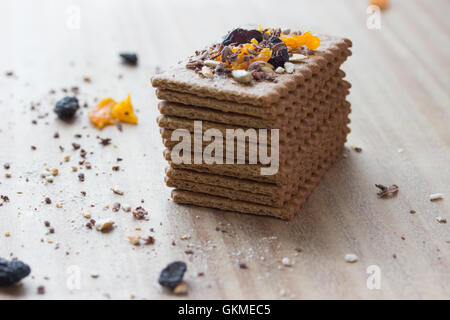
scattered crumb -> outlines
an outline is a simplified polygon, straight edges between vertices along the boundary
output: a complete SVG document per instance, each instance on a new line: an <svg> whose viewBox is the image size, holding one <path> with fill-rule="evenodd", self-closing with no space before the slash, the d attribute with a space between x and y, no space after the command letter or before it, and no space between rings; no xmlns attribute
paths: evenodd
<svg viewBox="0 0 450 320"><path fill-rule="evenodd" d="M184 282L183 282L179 284L173 289L173 293L177 295L186 295L188 292L188 287L186 283Z"/></svg>
<svg viewBox="0 0 450 320"><path fill-rule="evenodd" d="M248 265L247 267L246 263L239 263L239 268L242 269L248 269Z"/></svg>
<svg viewBox="0 0 450 320"><path fill-rule="evenodd" d="M434 193L436 194L432 194L429 196L430 200L430 201L434 201L443 199L444 197L445 196L441 193Z"/></svg>
<svg viewBox="0 0 450 320"><path fill-rule="evenodd" d="M435 218L437 219L436 220L440 223L444 223L443 224L447 223L447 219L443 217L439 216Z"/></svg>
<svg viewBox="0 0 450 320"><path fill-rule="evenodd" d="M140 245L140 243L141 237L136 235L130 235L132 236L128 236L129 242L133 245Z"/></svg>
<svg viewBox="0 0 450 320"><path fill-rule="evenodd" d="M358 256L356 254L350 253L345 255L345 261L349 263L354 263L358 261Z"/></svg>
<svg viewBox="0 0 450 320"><path fill-rule="evenodd" d="M292 261L287 257L283 257L281 261L283 265L288 267L292 266Z"/></svg>
<svg viewBox="0 0 450 320"><path fill-rule="evenodd" d="M352 144L351 149L358 153L361 153L362 152L362 148L360 147L358 147L353 145Z"/></svg>
<svg viewBox="0 0 450 320"><path fill-rule="evenodd" d="M390 186L386 186L379 184L375 184L375 186L381 190L377 192L377 194L380 198L384 198L391 197L397 194L399 188L398 186L394 184Z"/></svg>
<svg viewBox="0 0 450 320"><path fill-rule="evenodd" d="M96 227L97 231L106 232L112 230L113 227L115 223L114 221L110 220L106 219L108 220L103 220L96 223Z"/></svg>
<svg viewBox="0 0 450 320"><path fill-rule="evenodd" d="M121 190L120 187L116 186L114 187L110 190L114 191L112 192L118 195L124 195L124 191Z"/></svg>

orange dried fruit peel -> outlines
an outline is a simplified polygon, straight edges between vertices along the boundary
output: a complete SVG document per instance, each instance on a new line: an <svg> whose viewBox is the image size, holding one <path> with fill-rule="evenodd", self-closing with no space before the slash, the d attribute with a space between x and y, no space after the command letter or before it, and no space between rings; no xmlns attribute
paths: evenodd
<svg viewBox="0 0 450 320"><path fill-rule="evenodd" d="M112 111L117 102L111 98L108 97L101 100L93 110L89 111L88 115L90 120L98 129L102 129L108 125L114 125L115 121L112 116Z"/></svg>
<svg viewBox="0 0 450 320"><path fill-rule="evenodd" d="M131 98L130 93L127 98L119 103L116 104L112 110L112 117L122 122L133 124L137 124L138 120L137 116L134 112L133 107L131 102Z"/></svg>
<svg viewBox="0 0 450 320"><path fill-rule="evenodd" d="M126 99L118 103L113 99L109 97L102 99L93 110L89 111L88 115L90 120L98 129L102 129L108 125L115 125L118 121L133 124L137 124L138 120L137 116L134 112L133 107L131 101L131 97L129 94Z"/></svg>

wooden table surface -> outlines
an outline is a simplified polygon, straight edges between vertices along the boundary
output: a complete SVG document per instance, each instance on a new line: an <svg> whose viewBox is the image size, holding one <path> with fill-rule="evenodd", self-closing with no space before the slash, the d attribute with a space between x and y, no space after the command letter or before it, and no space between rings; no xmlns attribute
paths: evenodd
<svg viewBox="0 0 450 320"><path fill-rule="evenodd" d="M376 299L413 298L450 298L450 116L449 85L449 1L392 0L390 8L381 14L381 30L368 30L367 1L180 1L23 1L0 1L0 111L0 164L11 163L9 171L0 168L0 194L9 196L11 201L0 207L0 257L17 257L31 265L32 273L20 286L0 290L0 299L60 298L165 299L177 298L161 289L157 282L159 272L169 261L184 260L188 265L186 279L190 289L187 299L268 299L353 298ZM345 36L354 41L353 54L344 66L348 79L353 85L349 98L352 104L351 129L345 154L328 173L297 217L291 223L269 218L175 205L170 199L170 191L163 183L165 162L162 155L163 148L156 123L157 101L150 83L151 75L189 55L235 26L249 23L286 27ZM79 86L79 100L92 108L96 99L109 96L122 100L130 92L140 120L138 126L124 125L123 132L111 126L100 132L91 126L84 108L73 123L61 123L52 111L55 101L66 95L62 89ZM117 227L107 235L87 228L82 213L89 209L94 219L113 218ZM131 214L104 208L116 202L143 207L150 212L148 221L136 221ZM377 199L375 183L399 185L398 196L388 199ZM137 68L127 67L119 62L120 51L136 51L141 59ZM132 246L128 240L129 235L155 236L155 245ZM91 170L78 165L80 151L73 151L72 142L79 143L88 153ZM53 184L45 184L39 174L46 168L59 168ZM366 283L378 275L382 288L372 290ZM360 260L353 264L344 262L346 253L356 253ZM428 196L433 193L443 193L445 199L431 202ZM101 146L96 136L113 139L110 146ZM112 194L111 188L117 185L126 193L122 196ZM294 261L293 267L281 266L284 256ZM112 170L118 157L123 159L119 173ZM50 235L44 221L49 221L56 232ZM45 285L45 295L37 295L37 287ZM350 145L362 147L361 154L351 150ZM438 223L438 215L448 219L449 223ZM82 171L86 181L80 182L76 176ZM44 204L44 197L51 197L52 205ZM248 264L248 269L239 269L240 262ZM72 158L68 163L63 160L67 154ZM91 83L84 82L83 77L91 77ZM71 165L81 167L72 173ZM52 138L59 131L60 139Z"/></svg>

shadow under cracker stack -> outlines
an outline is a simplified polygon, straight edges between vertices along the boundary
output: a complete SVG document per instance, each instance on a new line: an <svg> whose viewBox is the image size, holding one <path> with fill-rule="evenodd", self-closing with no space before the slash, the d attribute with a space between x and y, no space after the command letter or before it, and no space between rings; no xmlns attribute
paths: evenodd
<svg viewBox="0 0 450 320"><path fill-rule="evenodd" d="M160 101L158 123L165 148L164 155L170 166L166 170L166 184L174 189L171 196L175 202L232 211L290 219L298 212L322 177L342 152L349 129L350 103L345 100L351 86L340 67L351 54L350 48L353 44L348 39L323 35L315 36L310 32L293 32L276 29L265 29L261 28L250 30L237 28L226 35L221 42L215 43L165 72L153 77L152 84ZM171 139L173 133L179 128L194 133L194 121L202 121L202 131L215 128L225 135L227 129L268 129L279 129L279 167L277 173L272 175L261 175L261 169L266 164L235 164L179 163L173 161L171 152L178 142ZM249 158L249 143L246 147L244 158ZM203 141L202 148L206 148L209 142ZM270 133L267 145L271 145Z"/></svg>

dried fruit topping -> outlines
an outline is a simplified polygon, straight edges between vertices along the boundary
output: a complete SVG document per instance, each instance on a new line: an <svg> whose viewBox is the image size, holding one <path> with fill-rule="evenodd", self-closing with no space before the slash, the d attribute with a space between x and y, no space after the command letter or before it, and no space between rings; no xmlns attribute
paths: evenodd
<svg viewBox="0 0 450 320"><path fill-rule="evenodd" d="M232 73L233 70L246 70L250 72L253 80L260 81L276 81L276 75L285 72L291 73L295 71L294 67L289 64L287 70L285 64L290 62L292 57L292 62L300 62L309 56L298 53L306 52L301 47L305 46L310 49L306 54L311 50L317 49L320 44L320 39L312 35L310 31L303 34L296 32L292 33L288 30L281 31L281 29L264 29L260 26L258 30L248 30L240 28L235 29L226 35L222 43L216 43L212 45L207 49L200 51L196 51L195 56L191 57L185 67L192 70L202 77L213 79L220 74L233 77L241 83L248 83L252 80L248 74L244 78L242 73Z"/></svg>
<svg viewBox="0 0 450 320"><path fill-rule="evenodd" d="M26 264L20 261L16 260L8 261L0 257L0 287L13 285L29 275L31 271L30 267Z"/></svg>
<svg viewBox="0 0 450 320"><path fill-rule="evenodd" d="M125 64L132 65L134 66L137 65L138 59L137 54L133 53L120 53L120 56Z"/></svg>
<svg viewBox="0 0 450 320"><path fill-rule="evenodd" d="M226 66L230 67L234 70L238 70L243 69L247 70L251 63L258 61L262 61L266 62L269 61L272 55L272 51L268 48L264 48L262 49L251 43L247 43L231 49L229 47L225 47L221 54L216 59L216 60L224 62Z"/></svg>
<svg viewBox="0 0 450 320"><path fill-rule="evenodd" d="M54 111L60 119L64 120L68 120L74 117L74 116L76 112L79 108L79 103L77 98L73 97L67 96L57 102L55 106Z"/></svg>
<svg viewBox="0 0 450 320"><path fill-rule="evenodd" d="M240 28L236 28L227 34L224 39L222 43L222 44L226 46L232 44L243 44L248 43L254 39L257 41L256 44L261 41L262 41L263 37L261 32L257 30L248 30Z"/></svg>
<svg viewBox="0 0 450 320"><path fill-rule="evenodd" d="M119 121L132 124L137 124L138 120L137 116L134 112L132 104L130 94L126 99L118 103L113 99L109 97L101 100L94 109L89 112L88 116L91 121L98 129L102 129L106 126L115 124Z"/></svg>
<svg viewBox="0 0 450 320"><path fill-rule="evenodd" d="M168 264L161 272L158 281L160 285L164 287L172 290L183 281L184 273L185 273L187 269L186 263L179 261Z"/></svg>
<svg viewBox="0 0 450 320"><path fill-rule="evenodd" d="M112 117L122 122L133 124L137 124L138 120L137 116L135 115L131 101L131 98L130 93L127 98L114 106L112 110Z"/></svg>
<svg viewBox="0 0 450 320"><path fill-rule="evenodd" d="M89 112L88 116L91 121L98 129L102 129L106 126L116 124L112 116L112 111L117 102L111 98L103 98L97 105L94 109Z"/></svg>
<svg viewBox="0 0 450 320"><path fill-rule="evenodd" d="M279 38L275 36L271 36L268 41L267 47L268 46L272 51L272 56L268 62L274 66L275 68L283 66L285 62L289 61L289 55L287 47L283 41Z"/></svg>
<svg viewBox="0 0 450 320"><path fill-rule="evenodd" d="M295 49L299 47L304 45L311 50L316 50L320 45L320 38L316 37L311 34L311 30L300 35L295 34L285 35L280 36L280 38L286 45L290 50Z"/></svg>

